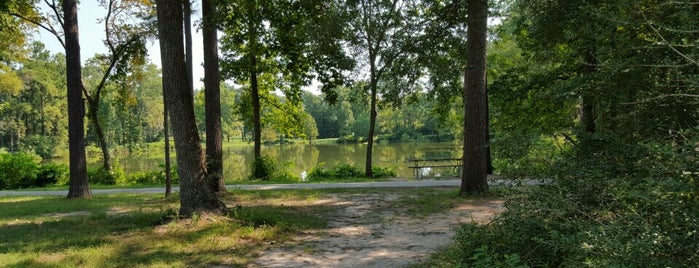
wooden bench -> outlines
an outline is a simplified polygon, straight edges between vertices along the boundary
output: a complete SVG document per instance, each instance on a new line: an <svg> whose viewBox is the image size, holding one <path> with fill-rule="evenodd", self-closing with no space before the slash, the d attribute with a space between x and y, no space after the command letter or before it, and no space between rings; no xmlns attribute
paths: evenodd
<svg viewBox="0 0 699 268"><path fill-rule="evenodd" d="M406 159L409 168L413 169L413 173L416 179L420 179L424 177L422 170L426 168L454 168L458 173L460 177L462 169L462 158L432 158L430 159Z"/></svg>

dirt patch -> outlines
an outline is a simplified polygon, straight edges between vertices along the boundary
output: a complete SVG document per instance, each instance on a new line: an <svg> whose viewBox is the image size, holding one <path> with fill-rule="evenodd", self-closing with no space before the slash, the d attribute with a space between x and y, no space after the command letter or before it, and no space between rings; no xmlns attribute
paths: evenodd
<svg viewBox="0 0 699 268"><path fill-rule="evenodd" d="M420 262L438 249L451 243L455 228L461 224L471 222L484 223L501 210L503 202L499 200L481 200L467 201L445 211L425 216L416 216L408 213L408 207L401 204L402 194L394 194L385 193L345 194L335 194L321 197L311 203L335 206L327 229L308 231L295 237L291 241L263 252L249 267L403 267Z"/></svg>

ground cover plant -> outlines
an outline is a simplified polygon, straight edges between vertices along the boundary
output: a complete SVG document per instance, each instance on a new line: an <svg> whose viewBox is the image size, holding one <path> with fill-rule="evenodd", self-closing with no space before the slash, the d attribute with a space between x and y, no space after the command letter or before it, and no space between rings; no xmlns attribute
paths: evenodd
<svg viewBox="0 0 699 268"><path fill-rule="evenodd" d="M487 225L464 225L457 232L454 246L433 257L430 267L580 267L696 267L699 263L699 238L697 232L699 218L696 149L696 140L675 148L652 143L632 145L606 136L595 136L582 140L555 165L555 179L552 184L538 187L526 187L513 190L505 204L506 210Z"/></svg>
<svg viewBox="0 0 699 268"><path fill-rule="evenodd" d="M308 175L308 181L316 182L319 181L325 181L338 180L336 181L347 180L365 178L364 173L359 167L347 164L341 164L331 168L327 168L321 165L312 169ZM390 177L394 177L397 175L394 169L374 166L372 169L373 178L382 179Z"/></svg>

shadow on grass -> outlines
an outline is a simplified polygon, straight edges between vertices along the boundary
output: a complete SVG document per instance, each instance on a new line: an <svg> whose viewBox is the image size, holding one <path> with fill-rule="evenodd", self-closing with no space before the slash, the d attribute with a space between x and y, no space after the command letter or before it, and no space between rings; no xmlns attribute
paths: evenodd
<svg viewBox="0 0 699 268"><path fill-rule="evenodd" d="M229 217L207 218L197 218L174 221L175 215L171 207L176 204L176 199L164 199L150 195L116 195L96 198L89 200L71 200L55 197L0 198L0 267L124 267L147 266L186 267L218 265L243 267L263 249L277 242L282 242L302 230L325 227L327 222L319 216L330 208L319 206L286 206L264 205L231 208Z"/></svg>

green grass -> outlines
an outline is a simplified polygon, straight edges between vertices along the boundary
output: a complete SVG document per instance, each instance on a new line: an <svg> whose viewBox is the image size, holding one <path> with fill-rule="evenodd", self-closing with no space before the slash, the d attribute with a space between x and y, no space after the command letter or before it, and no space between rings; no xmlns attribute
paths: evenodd
<svg viewBox="0 0 699 268"><path fill-rule="evenodd" d="M390 191L405 196L385 204L390 207L402 207L407 209L409 215L420 217L447 210L462 200L454 190L432 189L371 189L333 189L254 191L234 190L223 198L229 209L228 217L197 217L187 220L176 220L176 212L179 208L177 195L166 199L160 194L128 194L96 195L91 199L68 200L63 197L43 196L16 196L0 197L0 267L203 267L212 266L245 267L264 250L286 242L295 235L306 230L327 228L327 223L339 207L332 205L313 205L312 203L331 194L372 194Z"/></svg>
<svg viewBox="0 0 699 268"><path fill-rule="evenodd" d="M229 217L173 221L178 207L177 196L164 200L160 194L119 194L115 195L97 195L88 200L69 200L62 197L0 197L0 267L182 267L220 265L231 266L243 266L258 252L272 241L283 241L293 234L304 229L325 227L326 221L317 216L326 208L313 206L301 207L264 205L232 208ZM253 200L265 195L267 199L289 200L294 199L305 200L315 194L302 192L298 194L286 192L260 194L250 191L239 191L225 199L230 204L240 200Z"/></svg>

